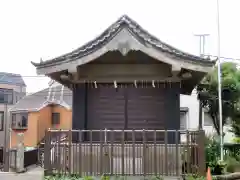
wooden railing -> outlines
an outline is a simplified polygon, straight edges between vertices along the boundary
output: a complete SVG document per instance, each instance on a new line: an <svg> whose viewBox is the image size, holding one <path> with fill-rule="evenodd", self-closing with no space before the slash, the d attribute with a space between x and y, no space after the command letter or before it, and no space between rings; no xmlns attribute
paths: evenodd
<svg viewBox="0 0 240 180"><path fill-rule="evenodd" d="M68 131L58 130L50 130L46 132L44 148L44 167L46 175L53 174L77 174L80 176L88 176L92 175L96 176L105 174L106 175L131 175L136 176L141 175L146 176L150 175L179 176L190 173L193 174L205 175L204 135L204 131L191 131L169 130L72 130Z"/></svg>

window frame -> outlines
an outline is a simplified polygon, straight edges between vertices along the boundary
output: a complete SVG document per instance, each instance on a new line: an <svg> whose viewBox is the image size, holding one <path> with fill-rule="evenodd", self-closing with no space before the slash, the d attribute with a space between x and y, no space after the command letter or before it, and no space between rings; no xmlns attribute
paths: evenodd
<svg viewBox="0 0 240 180"><path fill-rule="evenodd" d="M208 112L204 111L203 112L203 127L212 127L213 125L212 119L211 118ZM208 121L205 120L210 120L210 122Z"/></svg>
<svg viewBox="0 0 240 180"><path fill-rule="evenodd" d="M17 130L23 130L28 128L28 113L26 112L22 112L20 113L13 113L11 116L12 121L11 122L11 128ZM22 125L24 124L23 121L24 123L23 119L24 121L23 117L26 118L25 126ZM20 126L19 124L20 122Z"/></svg>
<svg viewBox="0 0 240 180"><path fill-rule="evenodd" d="M0 127L0 131L4 131L4 123L5 121L4 116L4 112L2 111L0 111L0 117L3 117L1 118L3 119L0 118L0 121L2 121Z"/></svg>
<svg viewBox="0 0 240 180"><path fill-rule="evenodd" d="M188 124L189 116L189 112L187 108L187 110L183 109L185 110L180 110L180 125L179 129L181 130L188 130L189 126ZM185 128L183 129L181 127L181 114L184 114L185 118Z"/></svg>
<svg viewBox="0 0 240 180"><path fill-rule="evenodd" d="M3 95L3 99L1 101L0 99L0 104L13 104L14 100L13 102L14 97L14 93L13 89L4 88L0 88L0 98L2 94ZM7 100L9 99L8 96L11 96L11 101Z"/></svg>
<svg viewBox="0 0 240 180"><path fill-rule="evenodd" d="M51 124L53 126L55 126L60 124L60 118L61 114L58 112L54 112L52 113ZM57 117L59 119L56 120L55 118ZM57 115L58 116L56 116L56 115ZM56 122L57 122L57 123L56 124Z"/></svg>

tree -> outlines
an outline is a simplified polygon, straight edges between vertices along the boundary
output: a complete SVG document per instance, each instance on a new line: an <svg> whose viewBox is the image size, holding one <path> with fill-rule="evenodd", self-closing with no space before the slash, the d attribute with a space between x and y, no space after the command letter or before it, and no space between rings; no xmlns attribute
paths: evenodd
<svg viewBox="0 0 240 180"><path fill-rule="evenodd" d="M231 118L233 125L238 132L240 137L240 79L240 71L235 63L227 62L221 64L221 68L222 78L221 76L222 84L222 106L223 114L222 112L223 122L225 126L227 118ZM198 87L197 90L200 95L200 99L202 102L202 106L209 110L208 112L212 119L215 130L220 136L219 115L218 92L218 81L217 66L213 71L206 76Z"/></svg>

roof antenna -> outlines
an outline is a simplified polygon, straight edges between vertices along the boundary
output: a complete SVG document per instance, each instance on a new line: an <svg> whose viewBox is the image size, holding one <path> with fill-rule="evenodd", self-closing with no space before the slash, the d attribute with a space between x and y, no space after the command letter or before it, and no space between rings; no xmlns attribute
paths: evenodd
<svg viewBox="0 0 240 180"><path fill-rule="evenodd" d="M117 83L115 79L114 83L114 87L117 88Z"/></svg>
<svg viewBox="0 0 240 180"><path fill-rule="evenodd" d="M97 88L97 84L95 80L94 83L95 88Z"/></svg>

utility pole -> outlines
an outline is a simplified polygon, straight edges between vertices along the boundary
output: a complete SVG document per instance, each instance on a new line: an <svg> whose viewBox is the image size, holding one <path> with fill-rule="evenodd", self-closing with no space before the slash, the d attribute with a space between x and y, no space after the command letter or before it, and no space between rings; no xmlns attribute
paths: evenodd
<svg viewBox="0 0 240 180"><path fill-rule="evenodd" d="M217 27L218 43L217 49L218 53L218 92L219 108L219 120L220 136L220 156L222 162L223 160L223 127L222 110L222 94L221 75L221 65L220 50L221 52L220 45L220 13L219 0L217 0Z"/></svg>
<svg viewBox="0 0 240 180"><path fill-rule="evenodd" d="M210 35L208 34L196 34L193 36L199 37L199 54L200 56L204 56L205 54L205 49L206 37Z"/></svg>

